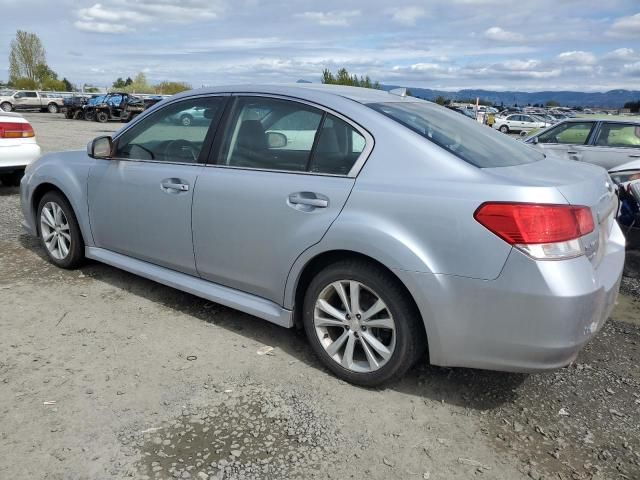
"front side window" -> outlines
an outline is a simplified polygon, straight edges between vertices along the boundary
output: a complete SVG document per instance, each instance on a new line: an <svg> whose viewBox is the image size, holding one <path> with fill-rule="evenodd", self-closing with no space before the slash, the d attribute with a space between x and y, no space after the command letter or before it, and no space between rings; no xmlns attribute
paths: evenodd
<svg viewBox="0 0 640 480"><path fill-rule="evenodd" d="M202 97L180 101L166 106L146 118L123 134L117 141L115 157L124 159L143 160L183 163L198 163L209 128L217 126L224 105L225 97ZM183 121L187 115L192 119L188 122Z"/></svg>
<svg viewBox="0 0 640 480"><path fill-rule="evenodd" d="M565 122L541 134L537 137L539 143L564 144L585 145L593 128L594 124L593 122Z"/></svg>
<svg viewBox="0 0 640 480"><path fill-rule="evenodd" d="M429 102L415 101L408 102L392 102L368 104L369 107L394 120L470 164L482 168L511 166L530 163L544 159L544 155L540 152L515 139L474 122L470 122L452 111Z"/></svg>
<svg viewBox="0 0 640 480"><path fill-rule="evenodd" d="M601 128L596 141L596 145L600 146L617 147L640 148L640 125L615 123L604 123Z"/></svg>
<svg viewBox="0 0 640 480"><path fill-rule="evenodd" d="M220 159L217 164L228 166L289 171L306 171L319 127L323 118L323 111L301 103L280 99L256 97L242 97L237 100L227 132Z"/></svg>
<svg viewBox="0 0 640 480"><path fill-rule="evenodd" d="M25 97L32 98L37 98L37 93L32 91L30 92L25 92Z"/></svg>

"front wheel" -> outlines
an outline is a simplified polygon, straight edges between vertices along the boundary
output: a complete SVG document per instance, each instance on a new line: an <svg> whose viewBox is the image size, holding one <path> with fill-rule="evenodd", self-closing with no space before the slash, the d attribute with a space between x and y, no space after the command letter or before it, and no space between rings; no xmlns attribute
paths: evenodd
<svg viewBox="0 0 640 480"><path fill-rule="evenodd" d="M4 103L0 104L0 109L1 109L6 112L11 112L13 108L11 104L8 102L2 102Z"/></svg>
<svg viewBox="0 0 640 480"><path fill-rule="evenodd" d="M86 121L92 121L94 120L95 112L90 110L86 111L85 111L83 116Z"/></svg>
<svg viewBox="0 0 640 480"><path fill-rule="evenodd" d="M59 112L59 108L57 104L53 103L50 103L47 107L48 112L51 113L55 114Z"/></svg>
<svg viewBox="0 0 640 480"><path fill-rule="evenodd" d="M419 315L409 297L396 278L375 264L356 259L336 263L322 270L311 282L306 292L303 308L303 320L305 331L313 349L324 364L339 377L351 383L366 386L376 386L401 377L413 364L426 348L426 342Z"/></svg>
<svg viewBox="0 0 640 480"><path fill-rule="evenodd" d="M503 125L498 129L503 133L508 134L509 132L509 127L507 125Z"/></svg>
<svg viewBox="0 0 640 480"><path fill-rule="evenodd" d="M37 213L38 228L40 239L50 261L57 266L66 269L72 269L78 267L84 257L84 244L77 220L73 211L66 198L58 192L52 191L45 194L39 202Z"/></svg>

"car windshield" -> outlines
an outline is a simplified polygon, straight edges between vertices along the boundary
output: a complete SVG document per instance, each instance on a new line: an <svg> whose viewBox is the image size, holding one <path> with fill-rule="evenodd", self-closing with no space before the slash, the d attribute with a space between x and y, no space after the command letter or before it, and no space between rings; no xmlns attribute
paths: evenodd
<svg viewBox="0 0 640 480"><path fill-rule="evenodd" d="M369 107L398 122L467 162L480 168L502 167L518 165L535 162L543 159L544 155L536 150L506 135L472 120L463 117L447 109L428 102L391 102L368 104Z"/></svg>

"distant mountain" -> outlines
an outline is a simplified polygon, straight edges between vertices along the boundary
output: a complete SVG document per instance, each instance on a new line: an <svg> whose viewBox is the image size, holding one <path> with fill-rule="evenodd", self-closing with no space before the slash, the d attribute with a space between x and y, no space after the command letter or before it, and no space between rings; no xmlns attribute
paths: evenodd
<svg viewBox="0 0 640 480"><path fill-rule="evenodd" d="M466 100L478 98L497 104L511 105L544 104L548 101L553 100L557 102L562 106L575 107L579 106L586 107L621 108L627 102L640 100L640 91L618 90L613 90L606 92L545 91L533 92L505 91L501 92L477 89L465 89L453 92L412 87L408 87L413 96L433 101L437 96L442 96L447 99L458 100ZM386 91L401 87L394 85L380 85Z"/></svg>

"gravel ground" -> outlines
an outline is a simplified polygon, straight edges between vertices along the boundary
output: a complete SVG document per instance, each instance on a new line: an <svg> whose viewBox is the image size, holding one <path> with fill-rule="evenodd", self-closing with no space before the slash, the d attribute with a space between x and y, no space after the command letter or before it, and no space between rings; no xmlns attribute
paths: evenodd
<svg viewBox="0 0 640 480"><path fill-rule="evenodd" d="M420 364L404 379L388 388L371 390L354 387L332 377L314 358L301 334L94 262L69 273L48 264L38 243L21 232L17 189L0 186L0 451L0 478L77 479L131 478L258 479L319 478L422 479L640 479L640 326L640 282L631 267L623 283L623 293L610 321L570 367L545 375L521 375L463 369L438 368ZM93 137L121 126L63 120L62 115L27 114L45 151L82 147ZM632 253L629 263L632 268L636 258Z"/></svg>

